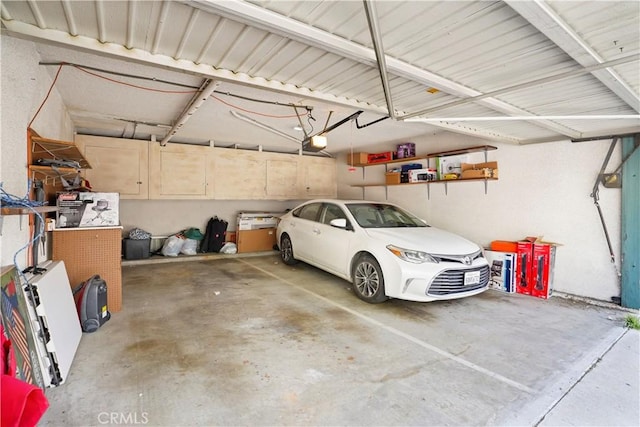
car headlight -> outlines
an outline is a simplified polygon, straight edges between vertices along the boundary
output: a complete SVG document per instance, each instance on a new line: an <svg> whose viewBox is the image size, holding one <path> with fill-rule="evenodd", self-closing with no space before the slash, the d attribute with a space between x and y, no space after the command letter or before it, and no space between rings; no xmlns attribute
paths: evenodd
<svg viewBox="0 0 640 427"><path fill-rule="evenodd" d="M428 262L438 263L439 261L431 255L425 252L418 251L400 248L393 245L389 245L385 247L391 252L402 260L418 264Z"/></svg>

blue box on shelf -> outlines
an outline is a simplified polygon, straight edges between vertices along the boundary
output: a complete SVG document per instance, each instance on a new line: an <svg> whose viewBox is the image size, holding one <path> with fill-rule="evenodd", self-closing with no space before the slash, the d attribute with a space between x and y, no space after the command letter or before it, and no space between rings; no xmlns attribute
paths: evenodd
<svg viewBox="0 0 640 427"><path fill-rule="evenodd" d="M418 163L409 163L411 164L406 164L401 166L401 171L403 172L407 172L410 170L417 169L421 169L423 168L422 164Z"/></svg>

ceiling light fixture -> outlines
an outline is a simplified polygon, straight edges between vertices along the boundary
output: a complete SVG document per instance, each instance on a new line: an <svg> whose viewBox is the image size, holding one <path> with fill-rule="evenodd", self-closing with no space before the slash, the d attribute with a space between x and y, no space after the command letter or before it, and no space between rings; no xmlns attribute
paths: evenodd
<svg viewBox="0 0 640 427"><path fill-rule="evenodd" d="M327 146L327 137L324 135L315 135L305 139L303 142L303 151L310 151L314 152L324 150Z"/></svg>
<svg viewBox="0 0 640 427"><path fill-rule="evenodd" d="M302 143L303 149L305 151L319 151L327 147L327 141L326 134L347 122L356 119L364 111L360 110L356 112L334 124L328 127L328 129L325 125L325 129L321 132L313 136L306 136Z"/></svg>

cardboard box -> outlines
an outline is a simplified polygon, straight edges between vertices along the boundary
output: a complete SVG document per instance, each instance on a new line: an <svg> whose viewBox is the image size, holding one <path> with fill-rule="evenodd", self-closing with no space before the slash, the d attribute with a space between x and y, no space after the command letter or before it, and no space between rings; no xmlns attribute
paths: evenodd
<svg viewBox="0 0 640 427"><path fill-rule="evenodd" d="M282 213L256 212L240 212L237 217L237 224L236 231L245 230L252 230L266 228L276 228L279 220Z"/></svg>
<svg viewBox="0 0 640 427"><path fill-rule="evenodd" d="M276 245L276 228L262 228L264 229L247 230L237 231L237 253L257 252L274 250L274 245Z"/></svg>
<svg viewBox="0 0 640 427"><path fill-rule="evenodd" d="M486 162L473 164L465 163L461 163L461 179L486 178L498 178L498 163L494 161L495 162Z"/></svg>
<svg viewBox="0 0 640 427"><path fill-rule="evenodd" d="M119 193L69 192L61 192L57 194L56 204L59 209L56 214L56 228L63 228L117 226L119 225Z"/></svg>
<svg viewBox="0 0 640 427"><path fill-rule="evenodd" d="M387 172L386 174L385 172L386 185L391 185L400 184L401 182L401 173L399 172Z"/></svg>
<svg viewBox="0 0 640 427"><path fill-rule="evenodd" d="M534 243L532 255L532 284L531 295L535 297L546 299L552 294L554 273L556 246L552 244L541 243Z"/></svg>
<svg viewBox="0 0 640 427"><path fill-rule="evenodd" d="M517 246L516 242L510 241L495 240L490 243L490 248L492 251L509 252L517 252Z"/></svg>
<svg viewBox="0 0 640 427"><path fill-rule="evenodd" d="M372 154L368 154L368 163L382 163L387 162L393 160L393 154L390 150L389 152L385 152Z"/></svg>
<svg viewBox="0 0 640 427"><path fill-rule="evenodd" d="M440 157L436 158L436 167L438 175L436 178L440 180L445 179L445 175L455 174L460 177L461 173L461 164L467 161L467 155L462 155L460 156L450 156Z"/></svg>
<svg viewBox="0 0 640 427"><path fill-rule="evenodd" d="M485 250L484 253L485 257L489 263L490 269L490 274L489 287L507 293L516 293L516 278L518 277L516 259L517 254L513 253Z"/></svg>
<svg viewBox="0 0 640 427"><path fill-rule="evenodd" d="M348 164L352 166L364 165L368 164L368 159L369 153L359 152L357 153L349 153L348 156Z"/></svg>
<svg viewBox="0 0 640 427"><path fill-rule="evenodd" d="M407 158L412 158L416 156L415 145L415 143L408 142L408 143L399 144L397 147L397 157L398 159Z"/></svg>
<svg viewBox="0 0 640 427"><path fill-rule="evenodd" d="M431 168L424 168L420 169L415 169L409 170L408 181L412 182L431 181L436 179L437 174L435 169Z"/></svg>

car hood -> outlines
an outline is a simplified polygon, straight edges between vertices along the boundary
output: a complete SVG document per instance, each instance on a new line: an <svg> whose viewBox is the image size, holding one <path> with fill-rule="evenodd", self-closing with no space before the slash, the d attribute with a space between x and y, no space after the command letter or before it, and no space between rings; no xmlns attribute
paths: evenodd
<svg viewBox="0 0 640 427"><path fill-rule="evenodd" d="M386 245L391 244L406 249L423 251L431 254L446 255L466 255L477 252L480 249L478 245L456 234L433 227L409 227L405 228L370 228L364 230L368 235Z"/></svg>

